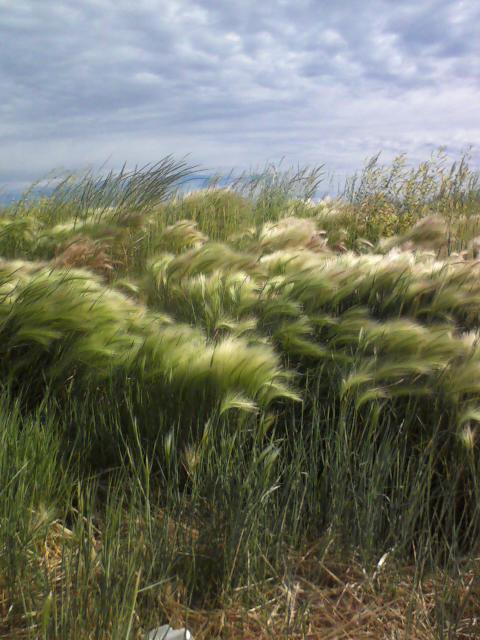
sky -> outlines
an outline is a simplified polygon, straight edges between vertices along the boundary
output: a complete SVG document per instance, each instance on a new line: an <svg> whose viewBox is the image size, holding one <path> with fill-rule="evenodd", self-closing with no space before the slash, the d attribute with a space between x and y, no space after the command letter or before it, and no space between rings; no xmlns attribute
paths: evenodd
<svg viewBox="0 0 480 640"><path fill-rule="evenodd" d="M0 0L0 187L17 190L54 169L75 170L92 167L146 164L170 154L187 159L211 172L253 168L282 161L284 165L321 165L341 175L355 171L372 155L380 151L385 162L403 151L415 162L426 158L441 145L455 156L473 144L473 162L480 165L480 0L4 0Z"/></svg>

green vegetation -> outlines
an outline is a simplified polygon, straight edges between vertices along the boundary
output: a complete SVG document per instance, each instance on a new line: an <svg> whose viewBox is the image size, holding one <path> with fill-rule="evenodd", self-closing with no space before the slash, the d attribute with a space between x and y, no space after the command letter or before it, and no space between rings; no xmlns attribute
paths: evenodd
<svg viewBox="0 0 480 640"><path fill-rule="evenodd" d="M401 156L388 168L374 158L337 199L312 201L321 177L321 169L280 173L271 168L255 178L242 176L227 189L212 188L186 195L173 191L191 170L169 158L152 167L100 177L67 177L47 198L26 197L0 212L0 636L7 638L133 639L166 622L191 628L195 638L469 638L479 634L480 558L480 287L477 237L480 220L480 181L465 157L451 166L441 153L414 169Z"/></svg>

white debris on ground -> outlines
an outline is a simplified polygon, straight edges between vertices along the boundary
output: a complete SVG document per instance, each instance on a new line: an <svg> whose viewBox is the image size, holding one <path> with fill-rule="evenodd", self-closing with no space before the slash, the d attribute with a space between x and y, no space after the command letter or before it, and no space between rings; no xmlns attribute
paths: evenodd
<svg viewBox="0 0 480 640"><path fill-rule="evenodd" d="M183 628L175 630L171 626L167 624L152 630L147 633L145 640L193 640L193 637L189 630Z"/></svg>

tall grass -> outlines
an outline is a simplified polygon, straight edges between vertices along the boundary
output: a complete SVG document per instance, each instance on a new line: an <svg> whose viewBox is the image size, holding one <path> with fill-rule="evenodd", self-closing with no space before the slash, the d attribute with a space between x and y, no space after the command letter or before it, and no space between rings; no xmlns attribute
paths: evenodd
<svg viewBox="0 0 480 640"><path fill-rule="evenodd" d="M196 637L389 637L452 638L478 635L480 500L479 438L480 386L478 262L473 241L479 198L477 177L464 159L448 169L442 156L411 170L400 157L390 169L373 160L338 200L311 201L322 173L318 169L244 177L228 189L211 189L181 197L174 190L190 169L168 158L154 167L61 183L50 198L22 201L2 212L0 245L0 632L11 638L142 638L147 630L168 623L192 628Z"/></svg>
<svg viewBox="0 0 480 640"><path fill-rule="evenodd" d="M416 615L429 619L418 603L414 607L415 581L399 582L399 572L415 560L420 586L434 567L449 567L437 575L429 605L443 621L441 626L430 620L430 632L437 628L438 638L469 620L461 606L449 609L446 601L455 598L453 575L475 576L474 557L461 556L463 538L455 518L462 470L454 467L439 484L430 450L412 450L406 433L394 420L378 423L372 415L371 428L358 437L349 419L341 420L318 404L306 423L293 413L289 421L298 438L266 425L261 430L239 429L238 421L209 422L200 438L193 432L190 446L182 448L183 435L174 424L149 452L143 446L135 418L97 404L98 413L76 406L69 413L46 407L27 421L4 395L3 401L1 466L4 490L2 495L1 564L5 578L3 630L11 638L21 628L25 637L141 637L144 631L168 620L191 625L200 637L208 635L207 620L219 634L222 624L214 612L216 608L242 612L236 636L267 628L267 619L246 612L259 606L270 612L270 629L296 637L329 624L309 599L318 597L309 584L313 578L320 592L342 568L342 557L349 556L351 573L363 567L366 576L356 575L356 596L368 612L378 558L389 552L383 585L407 598L396 628L408 632L408 599ZM99 475L85 469L85 459L98 464L90 449L99 447L94 435L106 427L117 448L117 467ZM474 579L457 595L469 609L478 586ZM290 592L296 583L303 589L296 610L288 614ZM60 442L69 436L76 445L68 457L62 454ZM83 434L73 436L70 425L72 417ZM470 534L474 540L479 530L470 523ZM430 509L433 494L436 508Z"/></svg>

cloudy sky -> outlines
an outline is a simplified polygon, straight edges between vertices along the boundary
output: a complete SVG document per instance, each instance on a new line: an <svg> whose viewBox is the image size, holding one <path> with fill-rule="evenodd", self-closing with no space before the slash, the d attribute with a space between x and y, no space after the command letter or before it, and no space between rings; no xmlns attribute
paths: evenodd
<svg viewBox="0 0 480 640"><path fill-rule="evenodd" d="M480 157L480 0L0 0L0 183L12 189L59 167L72 169L109 162L111 166L151 162L169 154L185 156L209 169L248 168L284 158L287 164L324 164L339 173L357 169L365 158L381 150L385 159L404 151L413 159L424 159L441 144L455 154L473 143L475 163Z"/></svg>

